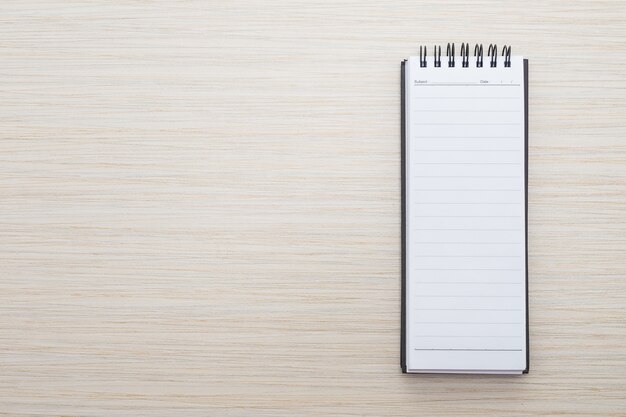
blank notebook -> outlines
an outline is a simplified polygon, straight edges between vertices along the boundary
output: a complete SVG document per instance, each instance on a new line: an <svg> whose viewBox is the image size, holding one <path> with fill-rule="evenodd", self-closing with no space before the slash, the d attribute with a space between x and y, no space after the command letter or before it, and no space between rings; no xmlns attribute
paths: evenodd
<svg viewBox="0 0 626 417"><path fill-rule="evenodd" d="M511 56L509 46L499 56L496 45L491 45L485 55L480 44L471 51L469 45L463 44L458 57L454 55L454 45L450 45L442 58L440 46L431 57L420 49L420 57L412 57L401 64L402 94L402 276L402 318L401 367L405 373L472 373L519 374L528 372L527 233L527 167L528 61L520 56Z"/></svg>

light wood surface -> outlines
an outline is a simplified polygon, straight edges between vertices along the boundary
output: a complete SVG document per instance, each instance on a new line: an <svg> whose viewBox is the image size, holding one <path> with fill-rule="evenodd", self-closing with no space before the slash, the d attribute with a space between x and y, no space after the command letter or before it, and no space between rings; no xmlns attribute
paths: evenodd
<svg viewBox="0 0 626 417"><path fill-rule="evenodd" d="M201 1L3 1L0 6L0 413L4 416L468 416L623 416L626 412L626 7L625 1L422 2L354 1L323 2ZM530 175L529 200L531 372L523 377L402 375L399 368L400 234L399 62L420 48L450 41L508 44L530 60Z"/></svg>

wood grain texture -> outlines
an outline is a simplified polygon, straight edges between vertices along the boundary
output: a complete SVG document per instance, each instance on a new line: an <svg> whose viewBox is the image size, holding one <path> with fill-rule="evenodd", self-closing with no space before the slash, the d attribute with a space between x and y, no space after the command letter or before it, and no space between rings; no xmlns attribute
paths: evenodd
<svg viewBox="0 0 626 417"><path fill-rule="evenodd" d="M625 416L626 409L626 5L623 1L423 2L395 1L122 1L22 1L0 3L0 416L429 416ZM402 375L399 368L400 234L399 62L423 45L444 44L449 41L508 44L530 60L530 177L529 200L531 373L523 377Z"/></svg>

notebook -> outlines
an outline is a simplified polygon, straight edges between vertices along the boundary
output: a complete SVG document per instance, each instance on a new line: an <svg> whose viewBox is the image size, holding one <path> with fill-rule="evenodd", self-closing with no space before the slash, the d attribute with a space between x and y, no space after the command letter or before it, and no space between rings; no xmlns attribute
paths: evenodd
<svg viewBox="0 0 626 417"><path fill-rule="evenodd" d="M511 54L511 47L504 47L500 56L496 45L490 45L485 56L482 45L462 44L459 55L455 56L455 44L448 44L444 58L439 47L429 56L425 47L420 48L420 57L411 57L401 63L402 201L402 301L401 366L404 373L465 373L526 374L529 368L527 274L527 164L528 122L528 60Z"/></svg>

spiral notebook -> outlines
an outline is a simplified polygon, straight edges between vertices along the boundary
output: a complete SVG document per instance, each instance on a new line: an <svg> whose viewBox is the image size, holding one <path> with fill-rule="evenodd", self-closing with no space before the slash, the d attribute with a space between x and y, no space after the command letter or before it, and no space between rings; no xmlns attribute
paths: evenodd
<svg viewBox="0 0 626 417"><path fill-rule="evenodd" d="M420 48L420 57L411 57L401 63L402 119L402 294L401 366L404 373L473 373L516 374L527 373L529 364L527 278L527 163L528 123L528 61L520 56L511 56L511 47L505 47L499 57L497 45L490 45L485 56L482 46L462 44L459 56L455 56L454 45L449 43L443 60L439 46L428 56L426 47Z"/></svg>

